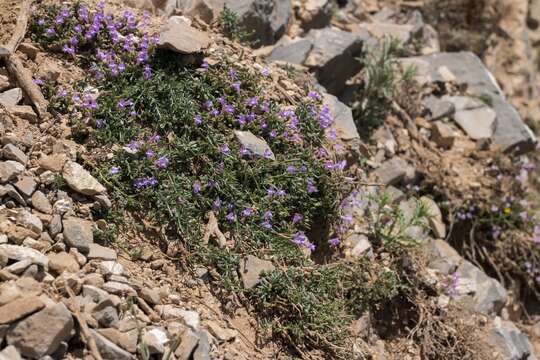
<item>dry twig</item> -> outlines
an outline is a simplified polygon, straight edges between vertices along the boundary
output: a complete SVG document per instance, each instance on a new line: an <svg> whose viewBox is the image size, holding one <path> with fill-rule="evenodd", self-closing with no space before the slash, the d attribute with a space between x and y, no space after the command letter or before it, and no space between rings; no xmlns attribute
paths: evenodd
<svg viewBox="0 0 540 360"><path fill-rule="evenodd" d="M227 242L226 238L219 228L218 225L217 219L213 211L209 211L207 215L208 217L208 221L203 238L203 244L208 244L209 240L211 236L216 236L218 244L220 248L226 247L226 242Z"/></svg>

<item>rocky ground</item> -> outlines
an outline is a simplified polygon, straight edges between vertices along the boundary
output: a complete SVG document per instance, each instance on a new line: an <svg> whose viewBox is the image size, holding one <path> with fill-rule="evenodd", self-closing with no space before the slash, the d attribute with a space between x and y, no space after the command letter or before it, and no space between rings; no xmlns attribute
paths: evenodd
<svg viewBox="0 0 540 360"><path fill-rule="evenodd" d="M265 85L270 97L294 105L301 97L306 83L317 89L334 120L337 140L336 157L345 160L347 171L359 180L344 203L351 225L340 245L339 258L352 262L368 259L384 268L391 267L392 253L376 245L378 208L398 208L403 233L416 242L400 260L415 291L357 317L349 329L352 345L346 359L478 359L533 360L540 351L540 314L537 295L540 287L540 230L537 198L538 182L534 167L539 146L532 129L538 129L537 102L536 2L514 5L494 26L501 30L490 35L489 46L480 55L472 52L444 52L448 45L440 42L437 30L444 24L427 24L426 4L408 1L225 1L247 32L244 37L218 26L222 3L203 1L107 2L106 10L118 14L130 7L136 15L151 9L150 28L161 32L158 46L191 63L201 59L211 66L223 60L270 74ZM0 184L0 359L255 359L286 358L329 359L334 357L316 347L292 348L268 331L245 298L216 290L215 282L225 276L211 267L188 265L183 244L162 241L169 235L154 222L124 211L120 225L96 215L119 206L110 186L96 169L113 159L113 151L80 141L69 116L48 110L52 92L47 84L70 90L86 75L82 66L31 40L30 29L13 54L0 52ZM388 35L399 40L404 48L391 64L401 72L414 65L411 85L384 97L385 117L374 129L357 121L363 106L357 95L366 85L365 59L368 50ZM246 290L260 285L262 274L284 266L268 260L262 254L243 256L236 277ZM266 141L248 132L237 132L238 142L263 158L273 153ZM416 223L417 200L429 211L430 217ZM231 239L216 226L210 235L226 245ZM381 206L372 196L386 194L388 206ZM1 15L3 21L13 23L13 14ZM313 255L325 259L327 255L315 251ZM47 5L36 1L34 8ZM114 232L114 242L106 236Z"/></svg>

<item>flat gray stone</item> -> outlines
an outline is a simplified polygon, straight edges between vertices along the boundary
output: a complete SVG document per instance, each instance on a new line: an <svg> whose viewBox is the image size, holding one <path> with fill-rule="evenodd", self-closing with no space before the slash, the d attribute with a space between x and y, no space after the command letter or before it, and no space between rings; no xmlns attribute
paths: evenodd
<svg viewBox="0 0 540 360"><path fill-rule="evenodd" d="M47 256L38 251L34 249L22 246L17 245L5 244L0 244L0 252L4 253L9 259L20 261L26 260L30 260L32 264L36 264L48 268L49 260Z"/></svg>
<svg viewBox="0 0 540 360"><path fill-rule="evenodd" d="M240 275L244 288L249 289L255 287L260 281L260 277L263 272L269 272L275 270L275 266L269 261L263 260L251 255L249 255L240 261L240 266L239 271Z"/></svg>
<svg viewBox="0 0 540 360"><path fill-rule="evenodd" d="M498 316L494 321L494 323L490 331L488 342L502 355L504 360L537 360L534 350L527 336L516 327L515 324L510 321L501 320Z"/></svg>
<svg viewBox="0 0 540 360"><path fill-rule="evenodd" d="M22 99L23 95L22 89L18 88L14 88L0 93L0 104L1 104L7 107L14 106L18 104Z"/></svg>
<svg viewBox="0 0 540 360"><path fill-rule="evenodd" d="M428 112L426 118L430 121L434 121L444 117L449 116L453 114L455 110L454 104L448 101L438 98L434 96L428 96L422 100L422 103Z"/></svg>
<svg viewBox="0 0 540 360"><path fill-rule="evenodd" d="M90 245L89 243L89 251L87 255L86 255L89 260L96 259L105 260L109 260L113 261L117 259L117 254L115 250L107 247L105 247L95 243L91 243Z"/></svg>
<svg viewBox="0 0 540 360"><path fill-rule="evenodd" d="M482 103L480 100L461 96L445 96L443 99L453 104L455 108L455 112L451 116L467 134L470 137L474 140L489 138L493 136L495 129L497 115L494 110Z"/></svg>
<svg viewBox="0 0 540 360"><path fill-rule="evenodd" d="M6 144L2 150L2 154L5 159L12 160L16 161L24 165L26 164L28 159L25 153L16 146L13 144Z"/></svg>
<svg viewBox="0 0 540 360"><path fill-rule="evenodd" d="M67 308L61 302L53 306L48 307L30 316L19 322L9 330L6 337L7 343L16 347L21 353L24 356L32 358L40 358L44 356L53 354L58 348L62 342L69 340L72 331L74 327L74 322L71 314Z"/></svg>
<svg viewBox="0 0 540 360"><path fill-rule="evenodd" d="M168 19L168 23L162 28L158 46L162 48L171 50L183 54L191 54L200 52L208 47L210 43L210 38L207 34L192 27L180 17L174 16Z"/></svg>
<svg viewBox="0 0 540 360"><path fill-rule="evenodd" d="M20 163L16 161L9 160L7 161L0 162L0 182L5 183L14 179L21 174L22 174L26 167Z"/></svg>
<svg viewBox="0 0 540 360"><path fill-rule="evenodd" d="M135 356L124 350L114 343L105 337L94 330L90 328L90 332L94 338L103 360L136 360Z"/></svg>
<svg viewBox="0 0 540 360"><path fill-rule="evenodd" d="M90 196L104 193L106 191L105 187L101 184L86 170L82 166L75 162L69 161L64 164L62 175L64 179L67 183L70 188L79 193Z"/></svg>
<svg viewBox="0 0 540 360"><path fill-rule="evenodd" d="M93 234L92 223L86 220L75 218L67 218L63 220L63 229L64 241L68 246L76 248L80 252L84 254L88 254L90 249L90 244L93 243Z"/></svg>
<svg viewBox="0 0 540 360"><path fill-rule="evenodd" d="M380 182L386 185L396 185L404 179L407 172L408 165L406 161L396 156L386 161L381 164L381 166L374 171L375 176L379 179Z"/></svg>
<svg viewBox="0 0 540 360"><path fill-rule="evenodd" d="M267 60L271 62L280 61L292 64L296 64L300 65L304 63L313 47L312 41L310 39L298 38L291 40L284 37L274 48L268 57Z"/></svg>
<svg viewBox="0 0 540 360"><path fill-rule="evenodd" d="M236 130L234 132L237 139L239 143L253 155L259 157L264 157L275 161L275 156L265 140L256 136L249 131L242 131Z"/></svg>

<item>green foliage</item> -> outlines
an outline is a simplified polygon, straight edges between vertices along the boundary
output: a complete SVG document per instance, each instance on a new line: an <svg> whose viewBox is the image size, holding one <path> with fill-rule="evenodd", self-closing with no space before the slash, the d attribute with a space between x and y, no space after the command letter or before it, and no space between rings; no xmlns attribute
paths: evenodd
<svg viewBox="0 0 540 360"><path fill-rule="evenodd" d="M218 20L218 26L222 33L229 38L243 43L251 36L250 32L246 31L245 27L241 25L237 14L225 5L223 9L220 13Z"/></svg>
<svg viewBox="0 0 540 360"><path fill-rule="evenodd" d="M385 194L373 196L372 199L374 206L369 210L370 222L376 241L388 249L395 249L417 245L419 240L414 237L411 233L411 229L417 226L419 230L427 229L428 219L430 215L426 206L421 201L415 201L415 205L410 214L408 214L396 204L392 204L390 196Z"/></svg>
<svg viewBox="0 0 540 360"><path fill-rule="evenodd" d="M322 266L298 268L291 267L284 271L276 271L266 274L259 285L248 295L256 308L265 318L271 319L271 332L301 351L314 348L323 350L327 359L349 359L351 355L351 345L348 341L348 328L352 320L358 318L362 312L376 305L390 300L403 290L397 268L379 268L365 260L349 263L341 262Z"/></svg>
<svg viewBox="0 0 540 360"><path fill-rule="evenodd" d="M408 68L402 73L399 68L397 58L404 50L399 41L395 39L388 38L367 50L364 58L360 59L364 68L364 81L361 87L356 94L352 107L353 111L353 115L360 131L368 131L372 128L380 125L384 121L391 110L391 104L400 88L410 82L415 74L415 68Z"/></svg>

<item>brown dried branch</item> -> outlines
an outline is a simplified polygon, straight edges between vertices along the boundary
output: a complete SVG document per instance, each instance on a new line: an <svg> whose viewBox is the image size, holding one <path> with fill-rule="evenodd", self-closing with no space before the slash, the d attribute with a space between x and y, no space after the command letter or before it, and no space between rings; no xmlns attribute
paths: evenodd
<svg viewBox="0 0 540 360"><path fill-rule="evenodd" d="M203 244L208 244L209 240L211 236L215 236L217 240L219 248L225 248L227 242L226 238L219 228L218 225L217 219L213 211L209 211L207 215L208 217L208 221L203 238Z"/></svg>
<svg viewBox="0 0 540 360"><path fill-rule="evenodd" d="M30 15L30 11L32 0L23 0L20 11L18 16L17 23L12 36L10 40L7 45L8 51L13 55L24 38L26 33L28 22Z"/></svg>

